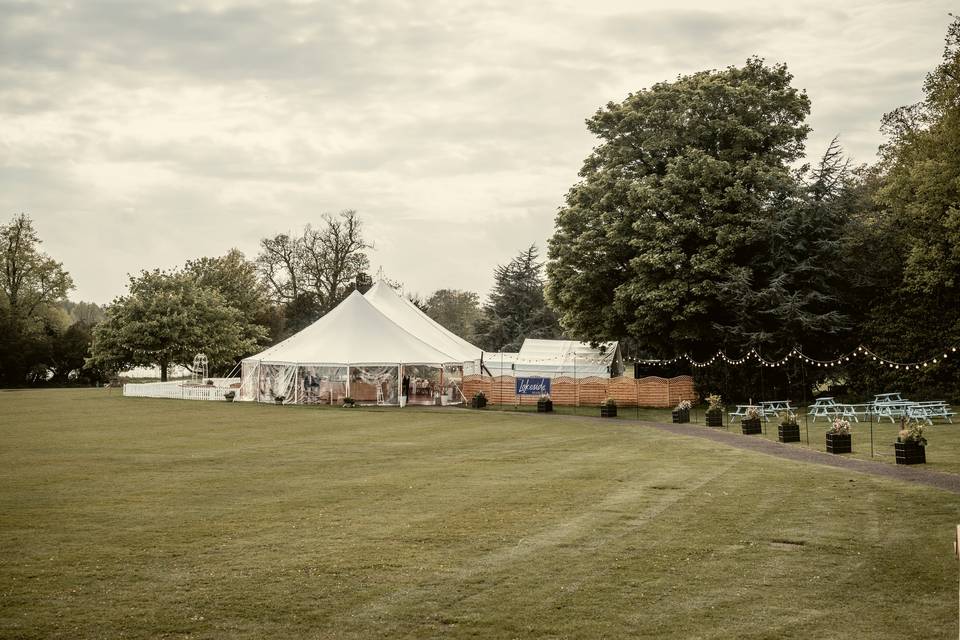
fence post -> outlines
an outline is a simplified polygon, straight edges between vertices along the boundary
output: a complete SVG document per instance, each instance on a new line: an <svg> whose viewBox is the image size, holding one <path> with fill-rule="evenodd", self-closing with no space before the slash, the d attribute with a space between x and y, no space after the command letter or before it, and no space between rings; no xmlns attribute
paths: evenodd
<svg viewBox="0 0 960 640"><path fill-rule="evenodd" d="M579 380L577 376L576 366L577 358L576 349L574 349L574 374L575 396L575 415L578 414L579 402Z"/></svg>
<svg viewBox="0 0 960 640"><path fill-rule="evenodd" d="M955 556L957 560L960 560L960 525L957 525L956 534L954 545ZM960 616L960 609L958 609L958 616ZM960 595L960 589L958 589L958 595ZM957 619L960 620L960 618Z"/></svg>

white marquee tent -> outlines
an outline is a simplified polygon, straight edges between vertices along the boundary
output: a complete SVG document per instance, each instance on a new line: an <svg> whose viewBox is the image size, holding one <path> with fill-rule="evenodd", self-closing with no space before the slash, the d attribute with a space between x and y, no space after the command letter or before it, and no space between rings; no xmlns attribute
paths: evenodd
<svg viewBox="0 0 960 640"><path fill-rule="evenodd" d="M454 403L462 401L460 389L464 362L479 358L482 351L441 326L381 280L364 295L355 291L333 310L295 335L242 362L240 399L258 401L303 404L338 404L347 396L361 403L391 404L418 403Z"/></svg>

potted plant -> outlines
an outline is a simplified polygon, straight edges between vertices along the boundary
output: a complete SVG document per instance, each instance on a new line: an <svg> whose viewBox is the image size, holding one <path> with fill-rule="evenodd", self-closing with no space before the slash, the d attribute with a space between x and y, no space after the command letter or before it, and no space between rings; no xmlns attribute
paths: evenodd
<svg viewBox="0 0 960 640"><path fill-rule="evenodd" d="M925 464L925 449L927 441L924 435L924 426L915 420L907 420L904 416L901 420L900 429L897 440L894 444L896 464Z"/></svg>
<svg viewBox="0 0 960 640"><path fill-rule="evenodd" d="M539 397L537 404L537 412L553 412L553 403L551 399L548 395L544 394Z"/></svg>
<svg viewBox="0 0 960 640"><path fill-rule="evenodd" d="M600 405L601 417L608 418L612 418L617 417L617 405L614 399L608 398Z"/></svg>
<svg viewBox="0 0 960 640"><path fill-rule="evenodd" d="M852 452L852 444L849 421L837 416L833 421L826 433L826 448L827 452L836 454Z"/></svg>
<svg viewBox="0 0 960 640"><path fill-rule="evenodd" d="M285 399L285 395L278 395L274 397L274 402L278 405L282 405Z"/></svg>
<svg viewBox="0 0 960 640"><path fill-rule="evenodd" d="M761 413L758 407L751 406L747 408L741 421L741 429L743 434L748 435L762 434L761 419Z"/></svg>
<svg viewBox="0 0 960 640"><path fill-rule="evenodd" d="M778 431L778 440L784 443L800 441L800 433L799 424L796 415L787 412L783 412L777 415L779 420Z"/></svg>
<svg viewBox="0 0 960 640"><path fill-rule="evenodd" d="M343 398L343 408L352 408L356 406L355 400L351 397L348 396Z"/></svg>
<svg viewBox="0 0 960 640"><path fill-rule="evenodd" d="M232 390L228 390L224 395L225 400L229 402L235 401L234 400L236 396L236 392Z"/></svg>
<svg viewBox="0 0 960 640"><path fill-rule="evenodd" d="M706 426L713 427L722 427L723 414L724 406L723 407L721 396L716 394L711 394L707 396L708 407L705 413Z"/></svg>
<svg viewBox="0 0 960 640"><path fill-rule="evenodd" d="M672 412L672 423L688 423L691 404L689 400L681 400Z"/></svg>
<svg viewBox="0 0 960 640"><path fill-rule="evenodd" d="M487 403L487 399L485 395L481 390L475 394L471 400L471 407L475 409L482 409L486 407Z"/></svg>

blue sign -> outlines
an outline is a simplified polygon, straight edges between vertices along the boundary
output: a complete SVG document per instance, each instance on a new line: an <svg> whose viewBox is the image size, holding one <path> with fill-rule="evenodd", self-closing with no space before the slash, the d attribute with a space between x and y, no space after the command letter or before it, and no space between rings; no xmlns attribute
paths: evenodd
<svg viewBox="0 0 960 640"><path fill-rule="evenodd" d="M516 395L548 395L550 392L550 385L551 381L549 378L535 377L519 377L515 378Z"/></svg>

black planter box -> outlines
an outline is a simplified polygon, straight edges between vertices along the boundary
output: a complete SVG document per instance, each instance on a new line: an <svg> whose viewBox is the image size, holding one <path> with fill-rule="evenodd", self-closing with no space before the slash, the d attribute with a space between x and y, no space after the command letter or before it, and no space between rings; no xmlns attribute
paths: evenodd
<svg viewBox="0 0 960 640"><path fill-rule="evenodd" d="M925 447L912 442L901 443L897 441L894 445L895 449L896 464L925 464Z"/></svg>
<svg viewBox="0 0 960 640"><path fill-rule="evenodd" d="M471 407L475 409L480 409L484 408L487 404L487 397L476 397L476 396L471 399Z"/></svg>
<svg viewBox="0 0 960 640"><path fill-rule="evenodd" d="M835 454L846 453L852 453L852 444L851 434L827 433L826 436L826 448L827 452Z"/></svg>
<svg viewBox="0 0 960 640"><path fill-rule="evenodd" d="M672 410L672 423L689 423L689 410Z"/></svg>
<svg viewBox="0 0 960 640"><path fill-rule="evenodd" d="M751 419L742 419L741 424L742 434L749 435L761 434L762 432L761 422L759 418L755 418Z"/></svg>
<svg viewBox="0 0 960 640"><path fill-rule="evenodd" d="M614 405L601 405L600 409L601 417L606 418L613 418L617 417L617 407Z"/></svg>
<svg viewBox="0 0 960 640"><path fill-rule="evenodd" d="M723 415L721 411L717 413L705 413L706 426L711 427L723 427Z"/></svg>
<svg viewBox="0 0 960 640"><path fill-rule="evenodd" d="M794 442L800 442L800 429L799 425L788 425L780 424L778 427L778 440L785 443Z"/></svg>
<svg viewBox="0 0 960 640"><path fill-rule="evenodd" d="M537 405L537 412L553 412L553 404L552 400L547 399L545 400L538 400Z"/></svg>

